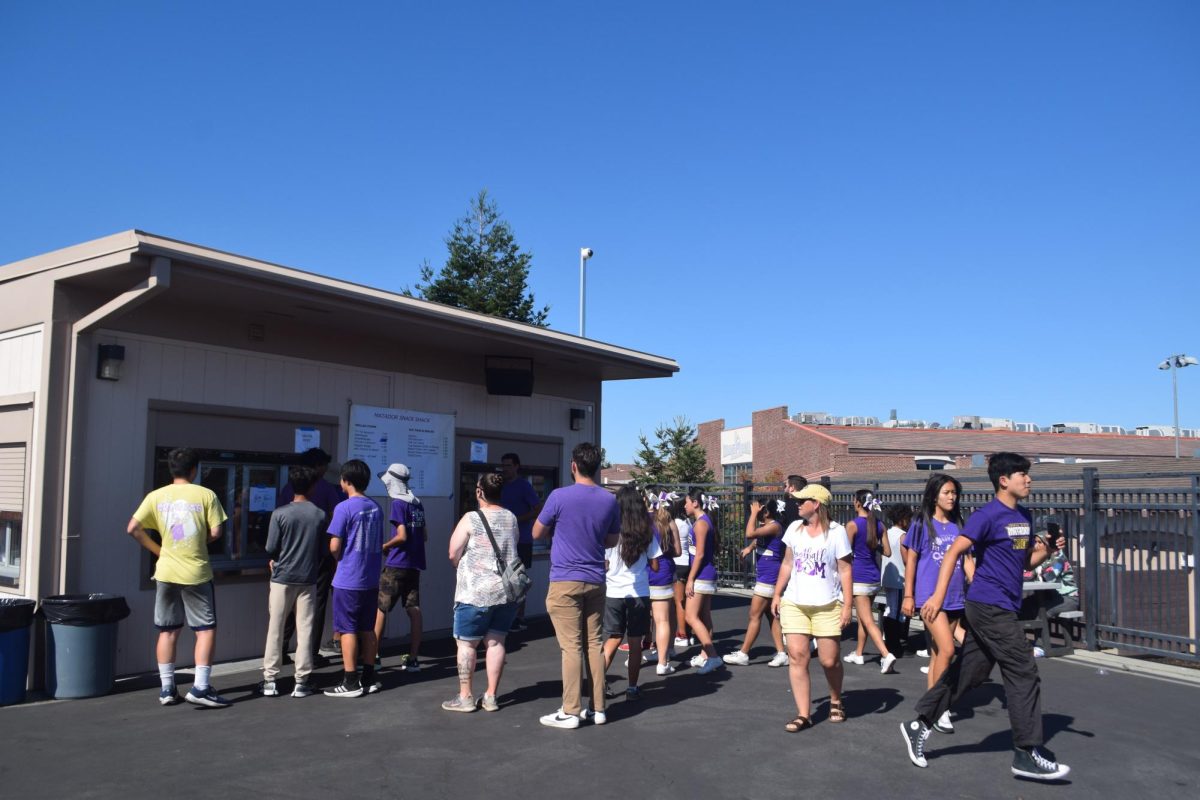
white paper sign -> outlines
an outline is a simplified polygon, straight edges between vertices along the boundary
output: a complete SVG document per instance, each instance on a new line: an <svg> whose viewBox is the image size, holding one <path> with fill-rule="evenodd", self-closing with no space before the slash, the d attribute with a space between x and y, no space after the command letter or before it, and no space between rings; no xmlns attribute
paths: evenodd
<svg viewBox="0 0 1200 800"><path fill-rule="evenodd" d="M488 457L488 446L486 442L480 441L472 441L470 444L470 459L471 463L487 463Z"/></svg>
<svg viewBox="0 0 1200 800"><path fill-rule="evenodd" d="M270 512L274 510L276 498L276 491L273 487L265 486L251 486L249 496L249 509L250 513L264 512Z"/></svg>
<svg viewBox="0 0 1200 800"><path fill-rule="evenodd" d="M297 427L295 430L295 439L294 452L301 453L312 448L320 447L320 429L304 427Z"/></svg>
<svg viewBox="0 0 1200 800"><path fill-rule="evenodd" d="M360 459L369 465L372 478L366 494L375 497L387 496L387 492L377 475L393 463L402 463L409 467L411 474L408 486L417 496L450 497L453 493L453 450L455 419L453 415L398 409L353 405L351 409L347 452L350 459Z"/></svg>

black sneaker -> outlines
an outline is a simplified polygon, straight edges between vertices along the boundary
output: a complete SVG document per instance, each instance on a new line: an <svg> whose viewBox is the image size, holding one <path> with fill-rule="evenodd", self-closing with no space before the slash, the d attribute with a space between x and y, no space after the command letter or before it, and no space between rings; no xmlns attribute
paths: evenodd
<svg viewBox="0 0 1200 800"><path fill-rule="evenodd" d="M1015 748L1011 771L1015 776L1035 780L1049 781L1063 778L1070 773L1070 766L1059 763L1051 752L1041 747Z"/></svg>
<svg viewBox="0 0 1200 800"><path fill-rule="evenodd" d="M418 658L414 656L409 656L404 664L404 672L415 673L420 672L421 668Z"/></svg>
<svg viewBox="0 0 1200 800"><path fill-rule="evenodd" d="M910 761L916 766L923 768L928 767L924 752L924 747L931 731L919 718L901 724L901 731L905 741Z"/></svg>
<svg viewBox="0 0 1200 800"><path fill-rule="evenodd" d="M330 689L324 690L324 695L332 697L336 697L351 698L363 696L363 689L361 685L349 687L343 683Z"/></svg>

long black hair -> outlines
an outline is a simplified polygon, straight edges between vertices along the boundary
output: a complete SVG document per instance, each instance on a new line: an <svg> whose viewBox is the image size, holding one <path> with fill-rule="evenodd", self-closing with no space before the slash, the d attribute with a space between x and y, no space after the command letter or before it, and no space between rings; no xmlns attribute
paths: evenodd
<svg viewBox="0 0 1200 800"><path fill-rule="evenodd" d="M963 491L960 482L955 478L944 473L934 473L927 482L919 512L920 521L923 525L927 521L932 520L937 507L937 499L942 489L946 483L952 483L956 492L956 498L953 508L947 515L949 519L961 528L963 523L960 505Z"/></svg>
<svg viewBox="0 0 1200 800"><path fill-rule="evenodd" d="M626 566L631 566L647 551L652 540L653 533L648 510L644 497L640 490L631 485L623 485L616 494L620 513L620 555Z"/></svg>
<svg viewBox="0 0 1200 800"><path fill-rule="evenodd" d="M871 508L866 508L867 516L867 534L868 550L873 553L878 545L878 524L876 520L875 513ZM872 492L867 489L861 489L855 492L855 498L859 505L866 507L868 499L872 496Z"/></svg>

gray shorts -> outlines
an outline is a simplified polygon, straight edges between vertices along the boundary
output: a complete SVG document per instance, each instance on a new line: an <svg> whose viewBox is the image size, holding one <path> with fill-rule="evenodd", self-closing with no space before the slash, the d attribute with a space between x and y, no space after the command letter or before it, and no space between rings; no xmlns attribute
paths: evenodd
<svg viewBox="0 0 1200 800"><path fill-rule="evenodd" d="M158 581L156 585L156 592L154 614L154 624L160 631L171 631L181 629L185 622L194 631L213 630L216 626L215 599L212 581L195 585L184 585Z"/></svg>

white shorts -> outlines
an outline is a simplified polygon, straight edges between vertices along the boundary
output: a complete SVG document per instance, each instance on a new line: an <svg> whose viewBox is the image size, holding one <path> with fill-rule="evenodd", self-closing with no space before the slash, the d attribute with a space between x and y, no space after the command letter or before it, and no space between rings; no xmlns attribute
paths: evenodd
<svg viewBox="0 0 1200 800"><path fill-rule="evenodd" d="M776 585L757 582L753 588L753 594L756 596L768 598L773 598L774 596Z"/></svg>
<svg viewBox="0 0 1200 800"><path fill-rule="evenodd" d="M650 585L649 590L650 592L649 597L652 601L659 600L674 600L674 589L673 585L661 586Z"/></svg>
<svg viewBox="0 0 1200 800"><path fill-rule="evenodd" d="M717 588L716 581L700 580L695 580L693 585L695 594L708 595L715 595L717 592Z"/></svg>
<svg viewBox="0 0 1200 800"><path fill-rule="evenodd" d="M853 596L873 596L879 592L880 588L880 583L853 583L852 588L852 592Z"/></svg>

